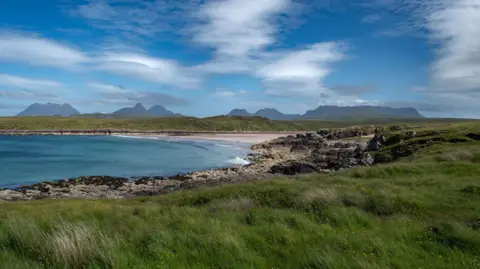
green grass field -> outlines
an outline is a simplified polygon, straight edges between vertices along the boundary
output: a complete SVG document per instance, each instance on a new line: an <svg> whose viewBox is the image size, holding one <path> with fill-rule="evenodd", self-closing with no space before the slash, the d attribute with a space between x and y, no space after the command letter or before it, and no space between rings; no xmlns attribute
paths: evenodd
<svg viewBox="0 0 480 269"><path fill-rule="evenodd" d="M133 118L125 119L103 118L33 117L0 117L0 130L55 130L66 129L75 130L98 129L147 130L169 130L192 131L310 131L317 130L321 128L337 128L346 127L354 125L374 125L395 124L440 124L460 122L456 119L374 119L342 120L312 120L290 121L274 121L259 117L235 117L217 116L203 119L186 117L174 118ZM474 120L462 120L466 122L476 121Z"/></svg>
<svg viewBox="0 0 480 269"><path fill-rule="evenodd" d="M119 200L48 200L0 204L0 268L276 268L480 268L480 142L449 143L441 142L393 163L349 170L332 175L310 175L183 191L161 196ZM480 126L463 123L445 127L449 132L446 137L480 130Z"/></svg>

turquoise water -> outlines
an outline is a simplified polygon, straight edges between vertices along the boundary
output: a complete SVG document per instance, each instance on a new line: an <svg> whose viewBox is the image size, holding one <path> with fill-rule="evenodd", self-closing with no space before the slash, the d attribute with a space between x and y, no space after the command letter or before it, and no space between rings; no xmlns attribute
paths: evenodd
<svg viewBox="0 0 480 269"><path fill-rule="evenodd" d="M15 187L20 185L82 176L105 175L126 177L149 176L165 176L179 173L232 166L237 161L248 154L248 145L235 143L206 141L188 141L124 137L104 136L0 136L0 188Z"/></svg>

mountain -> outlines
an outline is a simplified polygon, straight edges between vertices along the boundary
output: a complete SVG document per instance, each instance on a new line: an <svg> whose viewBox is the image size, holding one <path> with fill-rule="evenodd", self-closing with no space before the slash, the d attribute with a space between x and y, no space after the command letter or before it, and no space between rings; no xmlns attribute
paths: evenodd
<svg viewBox="0 0 480 269"><path fill-rule="evenodd" d="M226 115L231 116L258 116L273 120L289 120L296 119L301 117L301 115L295 114L284 114L273 108L265 108L259 110L253 114L244 109L234 109L228 114Z"/></svg>
<svg viewBox="0 0 480 269"><path fill-rule="evenodd" d="M255 116L259 116L273 120L290 120L297 119L301 117L301 115L297 114L284 114L275 109L271 108L264 108L266 109L261 109L257 111L254 115Z"/></svg>
<svg viewBox="0 0 480 269"><path fill-rule="evenodd" d="M343 107L335 106L320 106L314 110L310 110L305 113L302 118L309 119L315 118L330 119L357 118L424 118L416 109L412 108L396 108L377 106L341 106Z"/></svg>
<svg viewBox="0 0 480 269"><path fill-rule="evenodd" d="M244 109L234 109L229 113L228 112L227 116L251 116L253 115L246 110Z"/></svg>
<svg viewBox="0 0 480 269"><path fill-rule="evenodd" d="M117 116L121 116L136 117L149 116L151 115L149 111L140 103L138 103L133 107L131 107L123 108L112 113L113 115Z"/></svg>
<svg viewBox="0 0 480 269"><path fill-rule="evenodd" d="M169 110L168 110L162 106L158 105L154 105L149 109L148 110L149 113L154 116L179 117L181 117L184 116L178 113L175 113Z"/></svg>
<svg viewBox="0 0 480 269"><path fill-rule="evenodd" d="M273 108L267 108L258 110L256 113L250 113L246 110L242 109L233 109L227 116L258 116L274 120L314 119L337 119L360 118L424 118L415 108L396 108L377 106L320 106L316 109L307 111L304 115L294 114L284 114Z"/></svg>
<svg viewBox="0 0 480 269"><path fill-rule="evenodd" d="M78 111L68 104L62 104L48 103L44 104L34 103L18 114L17 116L54 116L58 115L59 116L69 116L81 114Z"/></svg>
<svg viewBox="0 0 480 269"><path fill-rule="evenodd" d="M147 110L141 103L137 103L134 107L131 107L123 108L112 113L112 115L120 117L182 117L183 115L176 113L175 113L164 108L163 106L157 105L152 106L151 108Z"/></svg>

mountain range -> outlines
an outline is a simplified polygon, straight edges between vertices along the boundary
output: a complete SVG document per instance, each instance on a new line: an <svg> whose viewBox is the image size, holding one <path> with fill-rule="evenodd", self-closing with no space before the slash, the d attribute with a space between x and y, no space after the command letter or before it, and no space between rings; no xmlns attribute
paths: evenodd
<svg viewBox="0 0 480 269"><path fill-rule="evenodd" d="M258 116L266 118L273 120L290 120L297 119L301 118L302 115L298 114L284 114L273 108L263 108L265 109L261 109L254 113L251 113L244 109L234 109L228 114L226 115L231 116Z"/></svg>
<svg viewBox="0 0 480 269"><path fill-rule="evenodd" d="M183 116L183 115L170 111L163 107L159 105L155 105L147 110L142 104L138 103L135 106L123 108L111 113L106 114L102 113L81 114L78 111L68 104L59 104L49 103L43 104L35 103L26 108L24 111L20 112L17 116L81 116L101 118L110 117L179 117Z"/></svg>
<svg viewBox="0 0 480 269"><path fill-rule="evenodd" d="M251 113L244 109L233 109L227 116L259 116L275 120L313 119L340 119L363 118L424 118L415 108L396 108L377 106L320 106L313 110L308 110L304 115L296 114L284 114L275 109L271 108L261 109L254 113Z"/></svg>
<svg viewBox="0 0 480 269"><path fill-rule="evenodd" d="M134 107L131 107L123 108L112 113L112 115L122 117L150 117L154 116L169 117L179 117L183 116L183 115L176 113L173 112L163 107L164 106L156 105L152 106L151 108L147 110L141 103L137 103Z"/></svg>
<svg viewBox="0 0 480 269"><path fill-rule="evenodd" d="M34 103L18 114L17 116L69 116L81 114L69 104L62 104L48 103L44 104Z"/></svg>
<svg viewBox="0 0 480 269"><path fill-rule="evenodd" d="M233 109L227 116L258 116L274 120L316 119L342 119L365 118L424 118L415 108L396 108L377 106L320 106L313 110L308 110L304 115L296 114L284 114L273 108L267 108L261 109L254 113L251 113L244 109ZM52 103L40 104L36 103L31 105L16 116L73 116L99 117L182 117L183 115L173 112L159 105L155 105L147 109L139 102L134 106L120 109L112 113L104 114L105 113L82 114L68 104L56 104Z"/></svg>

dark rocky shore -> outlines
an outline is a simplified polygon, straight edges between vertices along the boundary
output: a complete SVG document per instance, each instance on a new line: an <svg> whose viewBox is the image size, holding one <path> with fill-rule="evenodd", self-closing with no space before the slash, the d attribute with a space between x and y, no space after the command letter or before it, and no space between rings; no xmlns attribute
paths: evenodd
<svg viewBox="0 0 480 269"><path fill-rule="evenodd" d="M252 163L246 166L189 173L166 177L140 177L133 180L127 178L104 176L87 176L64 180L40 183L21 187L14 189L6 189L0 190L0 200L14 201L19 200L30 200L48 198L66 198L73 197L96 198L119 198L141 196L156 195L178 190L192 188L205 185L213 185L263 179L278 175L293 175L305 173L327 173L357 166L368 166L373 164L373 159L367 151L367 140L338 141L345 138L358 137L367 134L354 128L348 128L337 131L321 130L315 133L299 134L295 136L288 136L252 146L253 153L248 156Z"/></svg>

